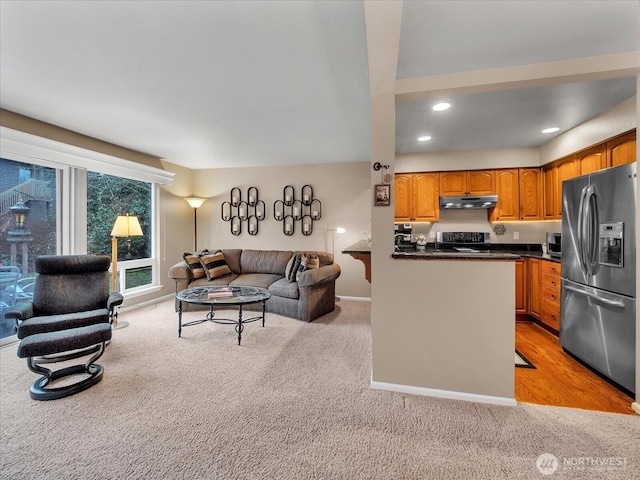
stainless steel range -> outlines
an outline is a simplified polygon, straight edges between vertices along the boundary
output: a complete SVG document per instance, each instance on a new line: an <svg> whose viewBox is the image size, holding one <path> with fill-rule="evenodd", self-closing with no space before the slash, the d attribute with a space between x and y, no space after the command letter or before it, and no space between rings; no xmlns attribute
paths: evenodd
<svg viewBox="0 0 640 480"><path fill-rule="evenodd" d="M435 248L437 251L450 252L477 253L490 252L490 234L487 232L437 232L436 237Z"/></svg>

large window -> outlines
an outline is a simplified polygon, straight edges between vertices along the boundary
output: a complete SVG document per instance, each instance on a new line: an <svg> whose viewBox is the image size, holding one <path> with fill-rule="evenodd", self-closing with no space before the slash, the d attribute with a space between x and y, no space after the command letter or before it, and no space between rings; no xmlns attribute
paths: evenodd
<svg viewBox="0 0 640 480"><path fill-rule="evenodd" d="M34 258L43 254L105 253L111 256L111 231L117 215L135 215L139 219L143 232L142 237L118 238L118 289L128 298L160 290L157 272L159 263L155 252L159 251L158 236L158 218L156 197L160 184L170 184L174 176L170 172L3 127L0 127L0 168L0 263L20 271L20 287L28 297L28 282L34 278ZM19 200L28 208L25 226L30 232L31 241L26 241L26 260L22 260L22 245L16 245L16 255L11 254L15 236L8 233L16 226L10 210ZM12 333L13 326L3 325L0 316L0 344L5 343L1 336ZM5 291L1 284L0 291Z"/></svg>
<svg viewBox="0 0 640 480"><path fill-rule="evenodd" d="M43 165L0 158L0 339L14 335L14 322L4 318L4 310L18 302L31 297L35 272L34 261L37 256L54 254L58 253L57 170Z"/></svg>
<svg viewBox="0 0 640 480"><path fill-rule="evenodd" d="M118 239L118 278L121 292L131 291L153 284L153 260L152 197L153 187L151 183L94 172L88 172L87 179L87 253L111 253L112 247L110 233L117 217L127 215L137 217L144 235Z"/></svg>

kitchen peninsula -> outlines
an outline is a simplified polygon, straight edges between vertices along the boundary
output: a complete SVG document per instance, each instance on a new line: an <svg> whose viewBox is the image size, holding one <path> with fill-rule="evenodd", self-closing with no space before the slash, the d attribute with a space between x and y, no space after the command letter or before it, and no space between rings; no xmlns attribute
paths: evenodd
<svg viewBox="0 0 640 480"><path fill-rule="evenodd" d="M355 259L362 261L365 267L365 277L368 282L371 283L371 242L367 240L362 240L346 248L341 252L344 254L348 254Z"/></svg>
<svg viewBox="0 0 640 480"><path fill-rule="evenodd" d="M394 301L381 301L378 305L382 317L390 320L372 323L374 350L372 380L372 387L386 390L515 406L514 389L515 314L515 267L520 258L519 253L503 252L438 252L429 244L423 252L399 252L391 242L388 255L380 259L371 258L376 274L395 279L386 283L383 296Z"/></svg>

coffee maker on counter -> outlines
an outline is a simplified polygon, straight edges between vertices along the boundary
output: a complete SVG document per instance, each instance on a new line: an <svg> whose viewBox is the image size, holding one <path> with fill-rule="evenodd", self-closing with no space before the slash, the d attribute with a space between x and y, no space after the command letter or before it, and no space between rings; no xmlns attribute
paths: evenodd
<svg viewBox="0 0 640 480"><path fill-rule="evenodd" d="M394 240L396 250L403 249L409 249L414 247L414 243L412 243L412 223L394 223Z"/></svg>

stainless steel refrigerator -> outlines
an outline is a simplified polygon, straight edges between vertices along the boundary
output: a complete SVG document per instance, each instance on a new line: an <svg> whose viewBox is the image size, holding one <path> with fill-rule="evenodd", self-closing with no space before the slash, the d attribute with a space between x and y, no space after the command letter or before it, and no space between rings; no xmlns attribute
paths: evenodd
<svg viewBox="0 0 640 480"><path fill-rule="evenodd" d="M560 343L564 349L629 391L635 392L636 284L636 162L568 180L563 183L562 230L562 277Z"/></svg>

